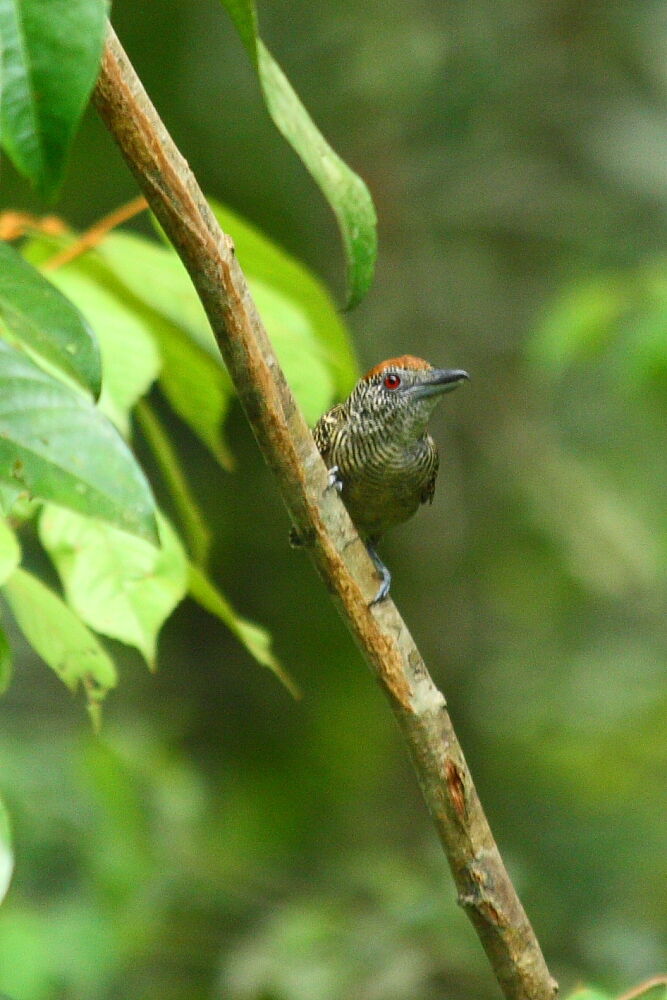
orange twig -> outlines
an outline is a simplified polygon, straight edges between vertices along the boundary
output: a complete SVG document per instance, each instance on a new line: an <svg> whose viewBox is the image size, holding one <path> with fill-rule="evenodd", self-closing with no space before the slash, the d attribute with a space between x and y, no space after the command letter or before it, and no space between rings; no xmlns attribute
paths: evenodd
<svg viewBox="0 0 667 1000"><path fill-rule="evenodd" d="M86 251L94 247L113 229L148 208L148 204L144 196L139 196L108 214L83 233L77 241L53 256L42 265L42 269L46 271L54 270L68 263Z"/></svg>
<svg viewBox="0 0 667 1000"><path fill-rule="evenodd" d="M16 240L30 231L35 231L51 235L61 235L67 232L67 225L56 216L51 215L40 218L29 214L12 210L0 213L0 239L9 242Z"/></svg>

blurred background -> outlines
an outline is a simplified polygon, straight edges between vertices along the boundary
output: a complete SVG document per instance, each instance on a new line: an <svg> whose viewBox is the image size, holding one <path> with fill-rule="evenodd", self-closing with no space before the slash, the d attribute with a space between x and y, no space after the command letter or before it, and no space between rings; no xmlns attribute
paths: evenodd
<svg viewBox="0 0 667 1000"><path fill-rule="evenodd" d="M618 993L667 967L667 619L665 615L667 420L667 4L658 0L453 0L287 1L260 5L262 35L334 148L368 181L379 213L380 255L375 288L348 319L363 370L384 357L407 352L472 372L472 383L444 401L432 422L443 460L435 504L385 541L382 551L394 574L393 594L447 700L497 840L563 992L585 981ZM118 646L123 683L107 702L102 736L93 738L82 706L27 653L0 708L0 785L12 817L18 868L0 915L0 988L16 1000L348 1000L491 1000L500 994L461 910L392 717L307 559L287 546L288 519L238 408L227 429L238 469L226 475L182 427L173 426L196 491L217 532L214 566L235 606L271 629L277 653L305 691L298 704L213 620L186 602L164 628L156 676ZM342 301L341 256L335 225L311 179L268 121L251 68L223 9L212 0L163 0L157 5L115 0L114 26L165 121L205 190L243 214L324 277ZM91 113L80 132L58 213L81 228L135 195L134 183L103 128ZM2 179L2 207L45 212L8 166Z"/></svg>

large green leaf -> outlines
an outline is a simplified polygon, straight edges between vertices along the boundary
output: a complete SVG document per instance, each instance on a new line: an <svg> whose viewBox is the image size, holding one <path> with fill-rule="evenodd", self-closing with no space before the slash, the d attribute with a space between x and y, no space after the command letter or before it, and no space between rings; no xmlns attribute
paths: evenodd
<svg viewBox="0 0 667 1000"><path fill-rule="evenodd" d="M154 243L128 234L114 234L104 242L99 252L88 252L48 276L79 303L98 331L104 360L104 383L100 405L125 432L130 411L157 373L161 387L173 408L226 469L233 463L221 429L233 395L232 386L211 335L203 309L189 279L176 254ZM74 237L56 238L40 236L24 244L23 253L37 266L73 242Z"/></svg>
<svg viewBox="0 0 667 1000"><path fill-rule="evenodd" d="M0 479L12 485L19 485L27 494L111 523L151 540L155 539L154 502L150 488L132 453L109 420L83 394L48 374L16 348L0 340Z"/></svg>
<svg viewBox="0 0 667 1000"><path fill-rule="evenodd" d="M272 670L294 697L300 697L300 692L296 684L271 651L271 638L269 633L260 626L238 615L229 602L200 567L190 564L189 595L203 608L220 619L230 630L259 664Z"/></svg>
<svg viewBox="0 0 667 1000"><path fill-rule="evenodd" d="M49 197L56 192L62 180L69 147L97 77L104 39L107 8L106 0L0 0L0 65L3 87L0 121L4 149L19 171L23 173Z"/></svg>
<svg viewBox="0 0 667 1000"><path fill-rule="evenodd" d="M161 367L160 354L151 330L151 315L146 315L147 310L128 300L125 290L104 267L99 266L91 255L84 255L70 264L49 273L49 278L84 314L96 331L102 355L104 375L99 407L112 420L125 436L129 436L129 419L131 411L137 402L148 390L158 375Z"/></svg>
<svg viewBox="0 0 667 1000"><path fill-rule="evenodd" d="M101 386L101 367L99 350L93 331L76 307L6 242L0 241L0 317L13 335L27 345L31 350L97 396Z"/></svg>
<svg viewBox="0 0 667 1000"><path fill-rule="evenodd" d="M258 35L257 15L254 0L222 0L236 27L256 71L267 108L275 125L299 156L324 194L336 216L344 246L348 270L348 306L353 306L363 298L372 282L377 251L376 220L372 199L364 182L340 158L328 144L309 116L285 75Z"/></svg>
<svg viewBox="0 0 667 1000"><path fill-rule="evenodd" d="M0 519L0 584L4 583L7 578L11 575L19 564L21 554L18 541L14 533L4 519Z"/></svg>
<svg viewBox="0 0 667 1000"><path fill-rule="evenodd" d="M219 463L228 471L233 465L233 459L223 433L223 424L233 398L231 387L226 371L219 361L195 341L182 329L171 323L161 321L153 328L162 356L162 366L158 384L174 410L208 448Z"/></svg>
<svg viewBox="0 0 667 1000"><path fill-rule="evenodd" d="M295 308L299 309L321 347L321 355L334 380L338 398L348 394L359 376L357 361L347 329L325 285L302 263L247 221L217 201L210 199L210 205L224 232L232 236L239 261L255 287L257 283L274 289L290 300Z"/></svg>
<svg viewBox="0 0 667 1000"><path fill-rule="evenodd" d="M212 355L220 357L204 310L184 266L172 248L129 232L115 231L106 236L97 247L95 252L107 265L118 279L140 300L188 332Z"/></svg>
<svg viewBox="0 0 667 1000"><path fill-rule="evenodd" d="M58 570L69 604L85 623L99 632L140 649L150 666L154 666L157 637L160 628L187 591L187 562L181 545L174 531L163 517L159 517L160 549L143 540L96 521L62 509L47 506L40 515L39 528L40 538Z"/></svg>
<svg viewBox="0 0 667 1000"><path fill-rule="evenodd" d="M252 279L250 283L254 299L261 314L264 318L279 361L291 388L308 423L313 425L330 403L334 395L334 382L320 346L314 335L307 316L294 302L281 291L256 279Z"/></svg>
<svg viewBox="0 0 667 1000"><path fill-rule="evenodd" d="M128 233L113 232L101 243L95 253L114 277L135 298L136 306L148 307L152 314L147 320L162 357L159 383L173 408L225 468L231 466L231 458L222 433L222 426L234 394L232 385L222 361L204 311L187 273L175 252L156 243Z"/></svg>
<svg viewBox="0 0 667 1000"><path fill-rule="evenodd" d="M6 809L0 798L0 903L5 896L11 880L14 866L14 860L9 819Z"/></svg>
<svg viewBox="0 0 667 1000"><path fill-rule="evenodd" d="M97 639L60 597L34 576L20 568L4 584L2 590L18 624L31 646L71 690L75 691L80 684L84 687L94 722L99 720L99 705L109 690L115 686L117 679L115 668L112 661Z"/></svg>
<svg viewBox="0 0 667 1000"><path fill-rule="evenodd" d="M286 376L307 419L313 423L334 398L348 392L356 376L356 368L346 331L323 287L305 268L240 220L217 208L229 234L239 242L239 257L248 279L249 285ZM219 353L207 319L185 270L173 251L129 234L115 232L105 239L98 249L101 256L134 294L189 333L208 354L219 362ZM171 393L180 379L186 383L191 381L182 365L171 366ZM182 395L190 391L185 384Z"/></svg>

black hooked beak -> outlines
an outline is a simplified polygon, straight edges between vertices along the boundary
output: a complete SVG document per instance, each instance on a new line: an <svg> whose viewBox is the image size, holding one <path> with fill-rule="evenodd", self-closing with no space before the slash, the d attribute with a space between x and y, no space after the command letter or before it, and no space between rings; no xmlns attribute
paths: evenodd
<svg viewBox="0 0 667 1000"><path fill-rule="evenodd" d="M410 388L411 393L419 398L425 398L433 395L445 393L454 390L463 380L470 380L467 372L463 370L434 369L420 374L420 382Z"/></svg>

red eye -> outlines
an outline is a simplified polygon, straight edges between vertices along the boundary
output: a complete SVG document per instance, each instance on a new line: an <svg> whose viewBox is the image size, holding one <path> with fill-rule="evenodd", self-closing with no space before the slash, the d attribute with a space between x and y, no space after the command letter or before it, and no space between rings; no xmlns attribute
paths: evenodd
<svg viewBox="0 0 667 1000"><path fill-rule="evenodd" d="M397 374L393 373L388 373L384 378L384 385L387 389L392 390L396 389L400 386L401 382L400 378Z"/></svg>

